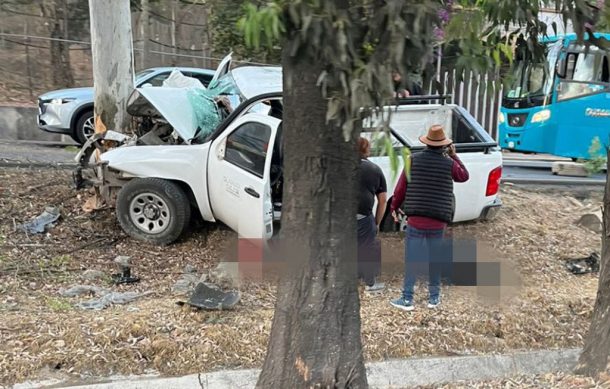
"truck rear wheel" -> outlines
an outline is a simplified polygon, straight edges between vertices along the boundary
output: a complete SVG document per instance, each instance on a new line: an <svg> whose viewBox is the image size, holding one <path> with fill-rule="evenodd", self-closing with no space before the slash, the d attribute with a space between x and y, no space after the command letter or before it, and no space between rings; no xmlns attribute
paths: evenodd
<svg viewBox="0 0 610 389"><path fill-rule="evenodd" d="M177 240L187 227L190 220L191 209L189 199L181 188L176 184L170 181L154 178L143 178L141 179L134 179L127 183L118 193L116 209L117 218L124 231L133 238L159 245L167 245Z"/></svg>

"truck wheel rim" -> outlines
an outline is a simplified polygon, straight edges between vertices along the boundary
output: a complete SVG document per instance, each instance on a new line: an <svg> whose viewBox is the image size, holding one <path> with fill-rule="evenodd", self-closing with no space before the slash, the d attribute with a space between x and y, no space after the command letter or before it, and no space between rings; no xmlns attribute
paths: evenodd
<svg viewBox="0 0 610 389"><path fill-rule="evenodd" d="M84 135L87 139L93 135L95 131L94 121L94 117L92 116L85 121L83 125L83 133Z"/></svg>
<svg viewBox="0 0 610 389"><path fill-rule="evenodd" d="M168 228L170 220L170 210L165 201L160 197L152 193L143 193L138 195L131 201L129 209L130 217L136 227L142 231L149 234L160 234Z"/></svg>

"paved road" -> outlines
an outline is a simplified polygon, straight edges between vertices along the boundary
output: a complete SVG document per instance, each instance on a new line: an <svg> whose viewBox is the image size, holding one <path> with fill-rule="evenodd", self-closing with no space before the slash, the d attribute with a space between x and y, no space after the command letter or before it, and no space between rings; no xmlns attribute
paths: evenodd
<svg viewBox="0 0 610 389"><path fill-rule="evenodd" d="M28 166L42 166L47 165L71 167L75 165L74 158L79 149L74 146L65 146L60 144L48 143L47 144L15 141L6 141L0 140L0 166L17 166L21 165Z"/></svg>
<svg viewBox="0 0 610 389"><path fill-rule="evenodd" d="M40 166L49 165L68 168L75 167L74 158L79 149L74 146L66 146L50 143L45 144L28 142L0 141L0 166ZM575 177L557 176L551 173L549 162L545 162L533 160L525 160L515 161L509 158L504 162L503 175L503 182L511 182L517 184L572 185L605 185L605 175L598 175L586 178Z"/></svg>
<svg viewBox="0 0 610 389"><path fill-rule="evenodd" d="M506 165L503 167L502 182L511 182L517 184L544 184L567 185L604 185L606 180L606 174L599 174L588 177L574 177L553 175L550 168L522 167Z"/></svg>

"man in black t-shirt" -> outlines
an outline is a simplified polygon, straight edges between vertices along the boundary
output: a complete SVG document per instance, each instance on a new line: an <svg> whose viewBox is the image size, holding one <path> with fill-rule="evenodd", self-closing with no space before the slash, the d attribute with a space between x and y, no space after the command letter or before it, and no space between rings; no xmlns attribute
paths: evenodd
<svg viewBox="0 0 610 389"><path fill-rule="evenodd" d="M387 201L387 187L385 178L380 168L368 160L370 153L370 145L367 139L359 137L358 148L361 159L359 167L359 194L357 222L358 228L358 270L359 276L366 284L365 290L370 292L384 289L384 284L376 282L376 277L380 274L381 256L381 250L376 235L385 212ZM378 202L375 215L373 215L373 208L376 196Z"/></svg>

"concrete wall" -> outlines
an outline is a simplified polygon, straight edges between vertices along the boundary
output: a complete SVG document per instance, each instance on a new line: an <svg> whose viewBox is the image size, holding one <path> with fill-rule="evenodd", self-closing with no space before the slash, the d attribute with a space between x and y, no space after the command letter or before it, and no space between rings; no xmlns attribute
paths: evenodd
<svg viewBox="0 0 610 389"><path fill-rule="evenodd" d="M47 141L58 142L74 143L70 137L57 134L48 133L41 130L37 127L37 107L11 106L0 106L0 139L7 140Z"/></svg>

